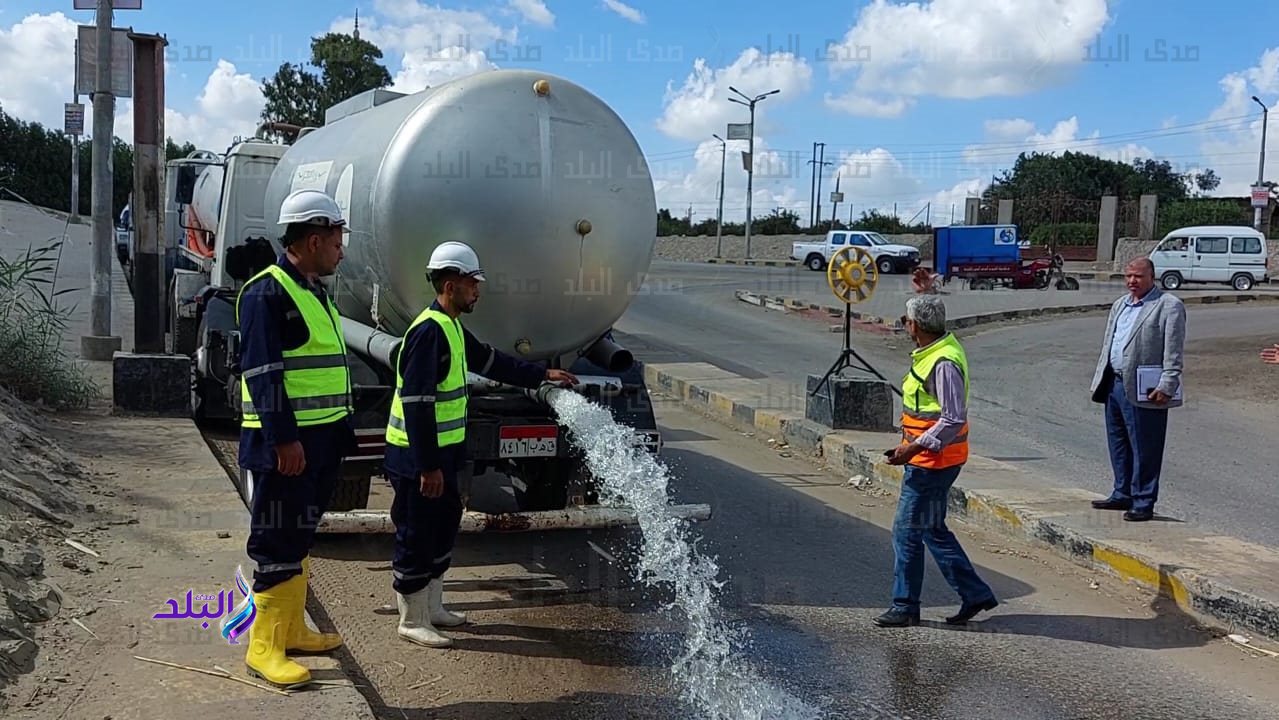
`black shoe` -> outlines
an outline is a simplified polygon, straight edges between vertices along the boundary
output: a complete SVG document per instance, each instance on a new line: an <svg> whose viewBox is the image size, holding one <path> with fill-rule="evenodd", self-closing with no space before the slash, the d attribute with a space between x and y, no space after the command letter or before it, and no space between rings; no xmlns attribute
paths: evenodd
<svg viewBox="0 0 1279 720"><path fill-rule="evenodd" d="M1143 522L1152 520L1154 518L1154 514L1153 510L1132 510L1124 513L1123 518L1125 521L1134 522Z"/></svg>
<svg viewBox="0 0 1279 720"><path fill-rule="evenodd" d="M896 627L917 626L920 622L919 616L904 610L893 608L873 619L873 622L880 627Z"/></svg>
<svg viewBox="0 0 1279 720"><path fill-rule="evenodd" d="M964 624L982 611L992 610L999 605L997 599L991 598L991 599L971 605L963 605L957 614L948 617L944 620L948 624L955 625Z"/></svg>
<svg viewBox="0 0 1279 720"><path fill-rule="evenodd" d="M1092 508L1100 510L1130 510L1132 507L1132 501L1119 500L1108 498L1104 500L1098 500L1092 501Z"/></svg>

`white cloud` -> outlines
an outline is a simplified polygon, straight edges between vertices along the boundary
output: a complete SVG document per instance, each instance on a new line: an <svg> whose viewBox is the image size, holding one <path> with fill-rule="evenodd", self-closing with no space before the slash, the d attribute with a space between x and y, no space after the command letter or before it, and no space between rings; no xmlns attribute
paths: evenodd
<svg viewBox="0 0 1279 720"><path fill-rule="evenodd" d="M988 178L1012 167L1019 153L1060 154L1067 151L1082 152L1124 163L1130 163L1137 158L1156 158L1154 151L1145 146L1134 143L1116 144L1106 142L1099 131L1095 130L1087 136L1079 136L1080 124L1077 115L1055 123L1047 132L1039 131L1034 123L1023 118L987 120L985 124L986 138L985 143L966 146L962 154L966 169L975 176Z"/></svg>
<svg viewBox="0 0 1279 720"><path fill-rule="evenodd" d="M510 0L510 6L521 14L525 19L534 24L544 27L550 27L554 25L555 17L542 0Z"/></svg>
<svg viewBox="0 0 1279 720"><path fill-rule="evenodd" d="M770 106L789 102L808 91L813 71L807 62L791 53L779 52L766 55L756 48L748 48L728 67L714 70L702 57L696 60L692 71L677 91L668 82L663 115L657 122L658 129L671 137L699 141L714 133L724 134L728 122L749 122L749 113L746 107L729 101L730 97L742 99L728 88L735 87L750 96L776 89L782 90L779 94L770 96L756 105L756 129L758 133L762 117Z"/></svg>
<svg viewBox="0 0 1279 720"><path fill-rule="evenodd" d="M518 47L518 29L501 27L484 13L470 10L455 10L422 4L414 0L379 0L374 4L380 15L361 21L361 37L375 44L389 55L401 55L400 68L393 73L392 91L411 93L457 78L498 68L495 60L523 57L526 48ZM555 19L539 0L513 0L512 6L532 21ZM350 32L351 18L338 18L330 26L331 32Z"/></svg>
<svg viewBox="0 0 1279 720"><path fill-rule="evenodd" d="M928 95L966 99L1024 94L1060 83L1085 59L1085 49L1108 22L1107 0L935 0L905 4L875 0L860 11L857 21L840 42L829 45L825 57L834 79L854 72L857 78L843 95L826 95L829 107L855 114L887 118L905 111L914 98Z"/></svg>
<svg viewBox="0 0 1279 720"><path fill-rule="evenodd" d="M77 24L60 12L47 15L29 15L7 30L0 27L0 105L7 114L29 122L36 122L59 129L63 128L63 104L72 100L76 30ZM84 97L86 132L92 120L92 107Z"/></svg>
<svg viewBox="0 0 1279 720"><path fill-rule="evenodd" d="M633 23L642 24L646 21L644 15L638 10L618 0L603 0L604 4L607 8L621 17Z"/></svg>
<svg viewBox="0 0 1279 720"><path fill-rule="evenodd" d="M187 113L166 106L164 133L178 144L191 142L199 149L221 153L226 151L236 136L251 137L260 123L260 118L265 102L261 87L250 73L238 73L235 64L220 58L196 99L194 111ZM126 99L121 103L122 114L115 121L115 134L128 142L133 142L133 100Z"/></svg>
<svg viewBox="0 0 1279 720"><path fill-rule="evenodd" d="M725 188L724 199L724 222L745 222L747 175L742 165L741 154L749 146L745 140L728 141L725 154L721 156L721 143L713 138L700 141L691 161L686 158L650 160L649 165L653 179L659 207L669 208L675 216L685 216L691 205L694 223L715 218L718 210L719 188L722 162ZM757 136L755 141L754 177L752 185L752 216L758 218L770 214L774 208L783 207L800 212L803 222L807 222L807 195L802 196L791 181L800 176L808 178L807 156L770 150L764 140Z"/></svg>
<svg viewBox="0 0 1279 720"><path fill-rule="evenodd" d="M1219 82L1224 96L1222 102L1209 114L1209 120L1220 121L1205 132L1201 145L1205 166L1214 169L1221 180L1220 186L1211 194L1223 196L1243 196L1249 194L1249 187L1256 181L1261 142L1262 110L1252 99L1254 95L1270 108L1265 161L1265 180L1279 179L1279 121L1276 117L1279 103L1279 46L1263 51L1257 64L1245 70L1228 74Z"/></svg>

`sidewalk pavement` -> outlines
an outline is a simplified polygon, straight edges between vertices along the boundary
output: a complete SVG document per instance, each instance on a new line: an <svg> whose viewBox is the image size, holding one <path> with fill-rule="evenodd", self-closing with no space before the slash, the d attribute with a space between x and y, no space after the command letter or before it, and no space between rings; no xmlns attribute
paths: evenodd
<svg viewBox="0 0 1279 720"><path fill-rule="evenodd" d="M1125 523L1118 512L1093 510L1089 503L1103 496L1076 488L1045 488L1020 474L1013 466L973 455L950 494L951 513L1051 550L1086 567L1102 570L1171 598L1184 610L1206 623L1234 632L1243 629L1279 640L1279 550L1205 532L1193 525L1162 515L1151 523ZM882 452L900 443L900 434L835 430L809 420L781 384L744 378L706 363L646 364L644 377L652 390L665 392L727 424L742 428L795 453L805 453L835 470L850 474L850 486L863 487L871 482L894 493L900 490L902 468L884 463Z"/></svg>
<svg viewBox="0 0 1279 720"><path fill-rule="evenodd" d="M221 619L232 612L232 603L204 629L201 619L155 619L153 615L170 612L169 599L186 609L189 590L195 607L221 605L221 592L229 592L237 606L244 598L235 585L238 567L251 585L253 564L244 550L250 525L248 513L226 473L192 420L111 416L112 362L85 362L85 366L106 396L84 414L51 417L56 439L90 466L96 486L85 502L93 506L67 534L100 555L91 559L66 547L62 565L50 558L45 572L62 593L62 610L45 626L36 672L23 680L34 683L51 670L67 676L57 702L74 693L75 717L114 718L207 717L212 713L297 720L340 718L371 720L375 715L340 663L354 663L347 650L297 660L311 669L314 680L328 682L283 695L228 679L142 661L138 656L215 672L214 665L253 683L244 670L245 639L232 646L219 633ZM133 302L119 265L113 267L112 328L127 352L133 345ZM79 337L68 329L67 352L78 358ZM80 306L75 321L87 328L87 306ZM46 712L49 700L40 701L35 711ZM20 706L15 717L27 717ZM206 606L199 596L213 598ZM317 625L308 611L308 624ZM71 623L80 620L88 630Z"/></svg>

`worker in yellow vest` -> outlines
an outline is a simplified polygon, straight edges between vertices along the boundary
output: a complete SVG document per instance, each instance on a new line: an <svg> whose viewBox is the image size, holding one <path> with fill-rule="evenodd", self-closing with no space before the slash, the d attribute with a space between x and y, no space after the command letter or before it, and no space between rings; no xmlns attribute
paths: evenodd
<svg viewBox="0 0 1279 720"><path fill-rule="evenodd" d="M981 612L998 606L993 590L979 577L955 535L945 525L949 492L969 455L969 427L967 411L971 378L966 353L956 337L946 329L945 305L938 295L922 294L908 299L902 324L918 348L911 355L912 366L903 379L902 442L887 454L889 464L906 466L892 535L895 554L893 606L874 620L878 626L893 627L916 625L920 622L920 600L924 571L924 546L928 548L946 580L960 596L962 604L958 613L946 618L948 624L962 624Z"/></svg>
<svg viewBox="0 0 1279 720"><path fill-rule="evenodd" d="M433 250L426 269L438 297L408 327L398 356L396 386L386 432L386 472L394 490L391 516L396 528L392 578L400 615L398 633L405 640L428 647L450 647L453 640L438 633L436 627L453 627L467 622L464 614L449 612L442 604L443 576L451 566L452 550L463 512L459 475L470 473L466 444L468 371L509 385L534 389L547 382L563 385L579 383L572 373L520 360L479 341L461 324L460 315L474 311L485 276L474 249L461 242L445 242Z"/></svg>
<svg viewBox="0 0 1279 720"><path fill-rule="evenodd" d="M342 645L339 635L310 630L304 618L310 552L318 524L339 478L341 462L354 446L350 377L339 315L319 278L333 274L343 257L343 236L347 225L338 204L324 192L312 189L293 192L283 201L278 222L286 227L281 242L285 249L276 262L246 281L237 298L236 314L241 336L240 389L242 424L239 457L250 499L251 525L246 552L256 563L252 589L257 616L249 627L246 660L250 674L288 689L308 684L312 678L307 668L286 656L290 653L328 652Z"/></svg>

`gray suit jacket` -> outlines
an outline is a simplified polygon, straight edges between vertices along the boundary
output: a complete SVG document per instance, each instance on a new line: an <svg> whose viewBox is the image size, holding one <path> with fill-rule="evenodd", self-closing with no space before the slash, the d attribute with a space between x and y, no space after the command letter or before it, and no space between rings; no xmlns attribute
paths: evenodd
<svg viewBox="0 0 1279 720"><path fill-rule="evenodd" d="M1184 304L1180 299L1155 287L1147 295L1123 352L1123 366L1117 369L1125 379L1124 388L1130 402L1139 407L1155 409L1162 408L1143 397L1137 398L1136 379L1138 366L1155 365L1163 369L1158 389L1172 397L1181 385L1186 315ZM1100 354L1091 387L1092 398L1095 402L1104 403L1110 391L1112 377L1109 361L1110 348L1117 318L1125 303L1126 295L1112 305ZM1183 402L1171 399L1163 408L1179 407Z"/></svg>

